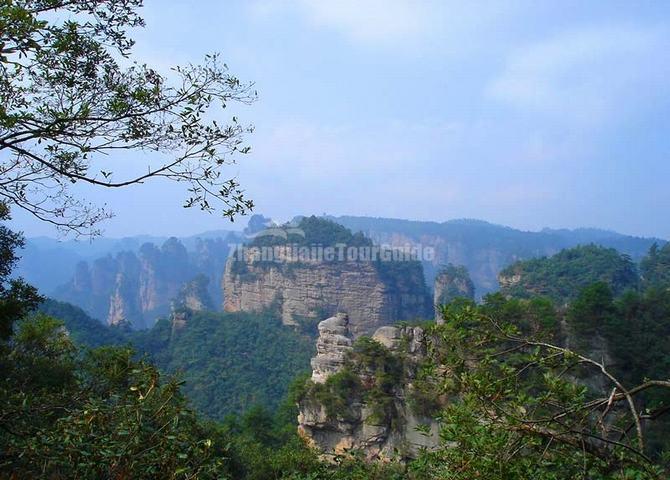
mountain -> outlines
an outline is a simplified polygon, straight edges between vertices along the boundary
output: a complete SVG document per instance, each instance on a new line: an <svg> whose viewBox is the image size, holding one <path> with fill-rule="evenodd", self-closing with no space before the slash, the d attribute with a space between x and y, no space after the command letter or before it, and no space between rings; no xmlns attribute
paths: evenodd
<svg viewBox="0 0 670 480"><path fill-rule="evenodd" d="M355 234L339 224L317 217L305 217L300 222L268 230L272 235L257 236L243 251L235 252L228 260L224 277L224 309L229 312L257 312L270 309L275 310L286 325L297 325L313 331L316 323L339 311L349 315L353 335L372 334L376 328L398 321L432 316L432 303L425 282L421 263L409 255L401 257L400 252L384 251L360 234Z"/></svg>
<svg viewBox="0 0 670 480"><path fill-rule="evenodd" d="M563 249L586 244L593 244L616 249L638 262L655 242L663 246L667 241L660 239L628 236L609 231L596 229L556 230L547 229L537 232L523 231L478 220L465 219L448 221L443 223L382 218L347 216L329 218L356 232L362 232L377 244L398 247L406 245L428 247L434 249L434 258L423 260L427 283L431 285L441 266L449 264L466 267L475 285L478 298L498 289L497 276L502 269L519 260L553 255Z"/></svg>
<svg viewBox="0 0 670 480"><path fill-rule="evenodd" d="M597 282L605 282L616 296L627 290L638 288L639 280L635 265L627 255L623 255L613 248L606 248L594 245L586 245L563 250L554 256L516 262L499 273L499 280L502 294L519 298L530 298L536 296L548 297L560 305L570 302L585 288Z"/></svg>
<svg viewBox="0 0 670 480"><path fill-rule="evenodd" d="M136 251L126 250L87 261L77 263L72 278L66 283L55 289L51 295L56 299L78 305L93 317L109 324L128 323L133 329L150 328L158 318L169 313L174 303L179 301L191 282L199 277L200 288L207 296L195 301L214 308L222 304L221 279L231 244L237 238L197 238L192 243L193 250L189 251L181 241L173 237L166 240L160 247L153 243L145 243Z"/></svg>
<svg viewBox="0 0 670 480"><path fill-rule="evenodd" d="M207 292L215 309L222 305L221 279L230 244L238 244L252 236L275 227L271 220L255 214L244 233L224 230L214 230L176 240L186 251L186 262L177 258L184 253L161 251L169 238L150 236L140 236L118 239L98 238L92 242L60 241L44 237L29 238L16 272L47 295L78 305L91 315L105 322L127 320L139 328L150 326L158 317L167 313L174 297L187 282L202 274L209 279ZM599 229L547 229L537 232L526 232L477 220L454 220L441 223L381 218L343 216L327 217L353 232L360 232L377 245L420 249L426 284L431 288L440 269L450 264L467 268L478 298L498 289L497 275L506 267L520 260L550 256L563 249L585 244L593 244L616 249L638 262L655 242L661 249L666 242L660 239L633 237ZM295 217L294 225L306 217ZM317 243L325 239L316 236Z"/></svg>
<svg viewBox="0 0 670 480"><path fill-rule="evenodd" d="M99 237L89 241L77 240L60 240L44 236L27 238L24 249L20 253L21 259L14 272L15 276L22 277L31 284L36 286L45 294L50 295L59 287L70 281L75 274L78 263L83 261L91 263L99 258L116 255L121 252L130 252L137 253L143 244L150 243L156 245L161 245L171 237L144 235L138 235L124 238L113 238ZM190 236L178 238L188 251L194 251L202 240L213 239L230 239L236 244L241 236L240 232L227 230L213 230Z"/></svg>

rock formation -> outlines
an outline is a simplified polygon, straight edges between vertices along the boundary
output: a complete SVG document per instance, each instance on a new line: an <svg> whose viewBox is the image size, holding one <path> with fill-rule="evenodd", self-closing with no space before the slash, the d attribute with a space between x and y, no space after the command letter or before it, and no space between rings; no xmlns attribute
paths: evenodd
<svg viewBox="0 0 670 480"><path fill-rule="evenodd" d="M317 356L312 359L312 379L299 403L299 433L307 442L321 451L326 458L356 451L363 453L366 458L380 460L398 459L403 460L415 457L421 449L437 447L439 440L439 426L421 402L411 400L418 398L417 373L427 354L427 344L424 332L420 327L406 327L384 326L379 328L368 342L357 348L345 314L338 314L318 324ZM385 372L397 381L392 385L379 386L376 376L380 374L374 368L389 368L379 363L392 364L395 370ZM368 364L366 355L375 355L375 361Z"/></svg>
<svg viewBox="0 0 670 480"><path fill-rule="evenodd" d="M183 285L174 302L176 308L183 308L194 312L205 311L210 311L215 309L215 305L210 296L208 290L209 278L203 274L199 274L193 279Z"/></svg>
<svg viewBox="0 0 670 480"><path fill-rule="evenodd" d="M169 315L173 301L191 310L210 310L221 304L222 297L219 287L229 250L227 242L222 239L195 240L195 251L188 252L182 243L175 238L170 238L160 247L150 243L143 244L137 252L125 251L97 259L90 265L86 261L78 264L73 279L58 289L54 297L81 307L91 316L109 324L128 324L135 329L150 328L159 317Z"/></svg>
<svg viewBox="0 0 670 480"><path fill-rule="evenodd" d="M353 343L349 333L349 324L348 315L339 312L335 316L320 322L318 326L319 336L316 343L317 355L311 360L312 372L312 380L317 383L324 383L328 376L340 370L344 365L346 353L350 351Z"/></svg>
<svg viewBox="0 0 670 480"><path fill-rule="evenodd" d="M255 312L275 308L285 324L298 325L315 321L338 312L348 313L351 331L354 337L374 332L378 327L392 322L429 316L431 311L430 302L420 262L409 262L399 274L386 274L373 262L358 261L310 262L256 262L248 258L242 261L231 256L226 266L223 283L224 297L224 310L230 312L244 311Z"/></svg>
<svg viewBox="0 0 670 480"><path fill-rule="evenodd" d="M465 267L457 267L450 264L439 271L436 277L434 285L434 304L436 308L436 319L440 319L438 306L450 303L457 298L466 298L472 300L475 298L475 287Z"/></svg>
<svg viewBox="0 0 670 480"><path fill-rule="evenodd" d="M192 280L184 284L176 297L172 302L170 319L172 326L172 334L174 334L186 325L194 312L211 311L215 309L214 305L209 295L208 288L209 279L205 274L200 274Z"/></svg>

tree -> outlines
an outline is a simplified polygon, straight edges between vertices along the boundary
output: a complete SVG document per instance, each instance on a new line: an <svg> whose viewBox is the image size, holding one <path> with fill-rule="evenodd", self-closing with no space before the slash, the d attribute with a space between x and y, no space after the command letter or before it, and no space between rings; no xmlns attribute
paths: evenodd
<svg viewBox="0 0 670 480"><path fill-rule="evenodd" d="M180 391L180 382L174 379L162 380L156 368L146 362L133 360L133 351L119 347L103 347L90 351L78 351L57 320L41 315L19 322L16 334L0 358L4 370L0 385L0 469L12 478L225 478L225 443L218 438L214 430L199 420Z"/></svg>
<svg viewBox="0 0 670 480"><path fill-rule="evenodd" d="M604 282L598 282L584 288L569 308L568 320L578 334L585 337L598 331L603 329L607 325L614 314L614 298L611 290L608 284Z"/></svg>
<svg viewBox="0 0 670 480"><path fill-rule="evenodd" d="M244 135L253 129L241 124L235 116L224 125L212 118L230 103L250 104L256 97L251 85L240 82L215 55L207 56L203 64L174 68L168 77L145 65L131 61L133 42L127 30L145 25L138 12L143 0L0 0L0 195L8 205L14 205L63 230L83 234L96 234L98 222L111 216L111 212L88 203L71 192L70 186L79 182L101 188L120 188L160 177L189 184L185 207L196 206L206 211L221 210L224 216L231 218L252 208L236 180L222 176L224 165L234 162L234 153L248 153L249 147L243 145ZM148 153L146 164L136 165L136 173L117 179L113 163L105 156L120 150Z"/></svg>
<svg viewBox="0 0 670 480"><path fill-rule="evenodd" d="M663 289L667 289L670 285L670 243L666 243L661 249L657 244L651 246L648 256L642 259L640 267L643 284L646 286L652 286Z"/></svg>
<svg viewBox="0 0 670 480"><path fill-rule="evenodd" d="M667 379L643 381L637 385L627 386L605 364L548 341L540 334L523 334L516 323L497 313L499 309L464 305L461 309L443 308L445 324L433 326L438 342L431 346L450 380L450 391L459 395L441 414L443 425L441 436L446 446L426 455L410 468L418 473L427 473L427 478L467 479L474 478L500 479L521 478L550 479L586 478L593 479L667 479L667 472L649 457L659 458L659 453L650 451L646 436L647 427L669 411L665 406L655 407L645 400L644 394L652 389L669 390L670 383ZM606 392L589 386L600 380L606 385Z"/></svg>
<svg viewBox="0 0 670 480"><path fill-rule="evenodd" d="M61 322L42 314L31 314L41 299L33 288L18 280L7 281L16 260L15 249L22 244L22 237L0 225L0 373L0 476L6 478L41 478L226 478L226 442L207 424L202 422L189 407L176 379L162 380L156 368L142 360L135 360L131 349L123 347L104 347L94 350L78 350ZM0 209L0 218L6 221L7 211Z"/></svg>
<svg viewBox="0 0 670 480"><path fill-rule="evenodd" d="M21 235L11 231L4 225L0 225L0 341L6 340L12 335L14 322L17 318L21 318L34 309L43 300L35 288L27 284L23 280L9 277L18 259L15 251L23 246L24 241ZM9 211L4 203L0 202L0 221L5 221L10 218Z"/></svg>

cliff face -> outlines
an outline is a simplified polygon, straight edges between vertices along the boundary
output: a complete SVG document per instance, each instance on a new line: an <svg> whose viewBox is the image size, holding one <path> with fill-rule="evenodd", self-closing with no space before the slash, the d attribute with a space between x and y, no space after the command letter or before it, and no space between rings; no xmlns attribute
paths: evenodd
<svg viewBox="0 0 670 480"><path fill-rule="evenodd" d="M400 327L386 326L379 328L363 346L354 343L348 317L342 313L319 323L319 337L317 341L317 355L312 360L312 380L299 404L299 432L306 442L317 448L328 458L359 450L366 458L378 460L398 459L402 460L415 457L422 448L435 448L439 442L439 427L437 421L432 419L422 403L411 400L420 397L417 393L418 372L427 355L427 343L423 329L416 327ZM383 370L391 365L395 370ZM389 385L388 376L394 377Z"/></svg>
<svg viewBox="0 0 670 480"><path fill-rule="evenodd" d="M349 316L351 333L355 336L372 333L380 326L396 321L429 316L431 307L420 264L416 261L414 267L405 268L401 275L382 271L372 262L353 262L345 261L325 262L275 263L255 262L248 258L244 261L231 257L226 266L223 282L224 298L224 310L228 312L255 312L275 308L285 324L292 325L314 324L317 320L338 312L346 312Z"/></svg>
<svg viewBox="0 0 670 480"><path fill-rule="evenodd" d="M159 247L151 243L144 243L137 252L124 251L113 256L109 255L93 261L91 265L87 262L80 262L71 281L59 288L54 297L81 307L90 315L109 324L128 323L133 329L150 328L158 317L168 315L174 302L191 310L213 309L221 303L220 283L225 262L228 255L228 245L221 239L196 241L194 251L188 252L182 243L174 237Z"/></svg>
<svg viewBox="0 0 670 480"><path fill-rule="evenodd" d="M441 319L438 309L439 305L447 304L460 297L474 300L475 296L475 287L467 271L464 267L457 267L452 265L448 265L439 271L435 279L434 288L434 304L436 308L435 316L438 321Z"/></svg>

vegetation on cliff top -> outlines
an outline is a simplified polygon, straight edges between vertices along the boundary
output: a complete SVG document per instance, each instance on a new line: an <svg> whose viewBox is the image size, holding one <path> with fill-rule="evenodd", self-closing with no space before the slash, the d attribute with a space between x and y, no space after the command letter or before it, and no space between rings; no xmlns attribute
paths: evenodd
<svg viewBox="0 0 670 480"><path fill-rule="evenodd" d="M581 289L599 281L606 282L616 295L628 289L636 289L639 282L635 265L627 255L623 255L613 249L590 245L563 250L554 256L517 262L501 271L501 292L506 295L522 298L529 298L535 296L546 296L561 304L572 301Z"/></svg>
<svg viewBox="0 0 670 480"><path fill-rule="evenodd" d="M332 247L339 244L349 246L372 246L372 241L360 232L354 234L347 228L335 222L314 216L304 217L297 223L287 223L277 227L273 227L257 232L255 237L249 243L250 247L285 245L311 246L315 245Z"/></svg>
<svg viewBox="0 0 670 480"><path fill-rule="evenodd" d="M435 303L439 305L451 303L455 299L459 297L474 299L475 292L475 288L468 271L466 267L462 266L457 266L450 263L441 267L438 271L436 277L436 289L438 284L443 286L439 296Z"/></svg>
<svg viewBox="0 0 670 480"><path fill-rule="evenodd" d="M331 258L322 257L322 263L331 264L350 262L368 262L375 268L388 291L394 293L400 292L416 294L427 307L430 303L428 291L421 262L413 257L411 252L393 255L393 250L373 245L372 241L360 232L353 233L345 227L327 219L312 216L303 218L296 224L288 223L279 227L260 230L247 246L252 248L288 246L308 249L330 247L335 249ZM266 259L261 257L253 260L253 267L264 269L277 269L287 276L292 276L296 269L314 267L296 257L290 261L274 258ZM242 259L240 255L233 255L229 271L244 281L254 282L259 276L249 268L251 263ZM346 250L350 247L360 247L353 259L349 258ZM430 313L426 308L425 315L429 317ZM377 252L373 254L373 247L378 248ZM294 257L300 253L293 250Z"/></svg>

